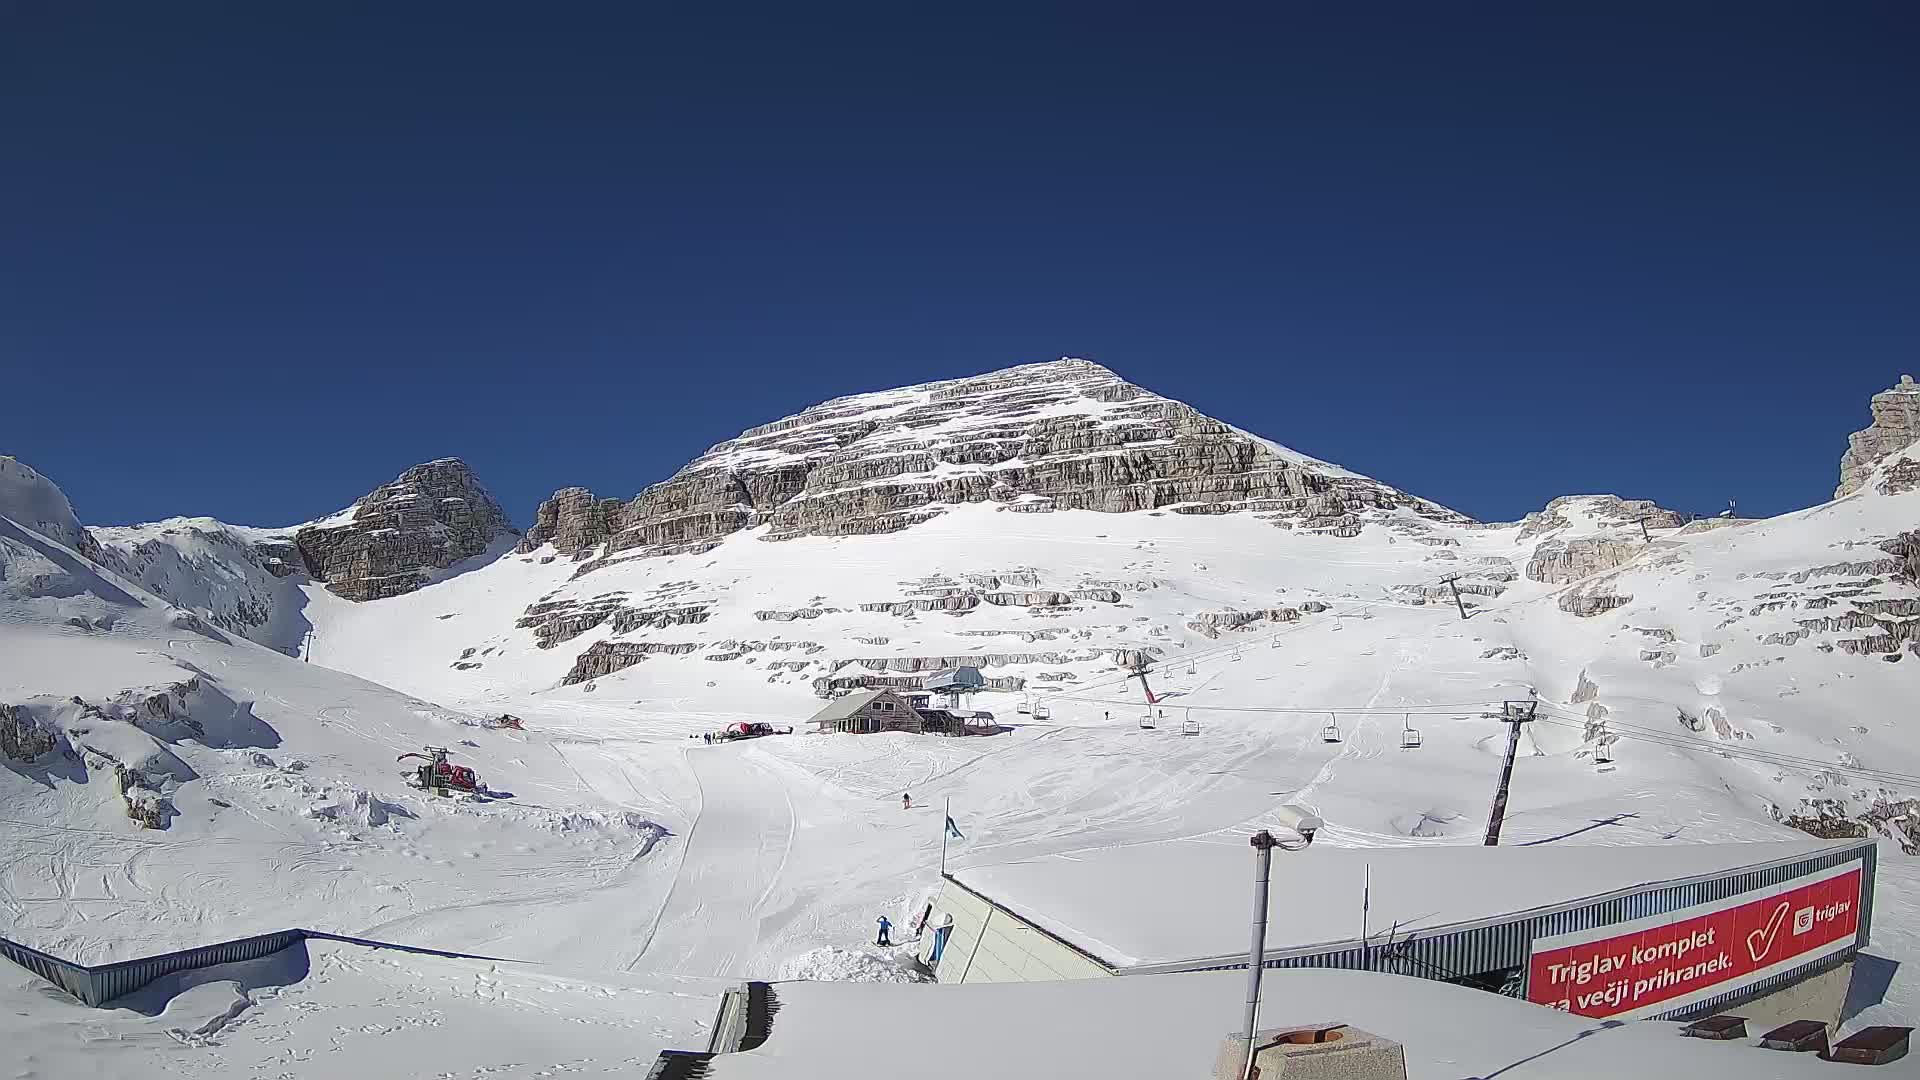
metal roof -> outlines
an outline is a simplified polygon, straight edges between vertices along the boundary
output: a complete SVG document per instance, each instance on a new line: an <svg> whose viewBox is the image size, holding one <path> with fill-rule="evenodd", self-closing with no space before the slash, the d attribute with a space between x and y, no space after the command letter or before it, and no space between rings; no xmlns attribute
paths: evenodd
<svg viewBox="0 0 1920 1080"><path fill-rule="evenodd" d="M944 669L927 676L922 681L922 686L929 691L937 692L949 690L976 690L983 689L985 685L985 677L977 666L960 666L954 668Z"/></svg>
<svg viewBox="0 0 1920 1080"><path fill-rule="evenodd" d="M1268 932L1269 952L1325 954L1358 947L1363 903L1370 934L1425 937L1484 924L1509 924L1535 912L1583 906L1621 891L1654 891L1676 881L1739 876L1758 867L1831 858L1859 858L1862 843L1804 840L1715 844L1515 846L1441 845L1344 849L1320 844L1275 860L1273 923ZM1117 969L1160 970L1244 964L1244 913L1253 864L1244 845L1172 840L954 869L952 878ZM1180 917L1168 918L1169 897L1178 897ZM1183 884L1176 894L1156 883L1172 880Z"/></svg>

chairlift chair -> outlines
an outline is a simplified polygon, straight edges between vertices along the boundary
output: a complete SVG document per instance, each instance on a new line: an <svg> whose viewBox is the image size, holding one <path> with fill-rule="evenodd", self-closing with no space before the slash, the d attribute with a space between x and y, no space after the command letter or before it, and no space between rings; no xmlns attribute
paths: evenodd
<svg viewBox="0 0 1920 1080"><path fill-rule="evenodd" d="M1189 664L1188 673L1190 675L1196 674L1196 666L1194 661L1190 660Z"/></svg>
<svg viewBox="0 0 1920 1080"><path fill-rule="evenodd" d="M1321 736L1324 743L1339 743L1341 739L1336 716L1331 720L1322 730Z"/></svg>
<svg viewBox="0 0 1920 1080"><path fill-rule="evenodd" d="M1139 727L1144 730L1152 730L1155 726L1154 718L1150 711L1141 715L1138 722Z"/></svg>
<svg viewBox="0 0 1920 1080"><path fill-rule="evenodd" d="M1401 749L1419 749L1422 745L1422 737L1419 730L1410 727L1410 713L1403 718L1403 730L1400 743Z"/></svg>
<svg viewBox="0 0 1920 1080"><path fill-rule="evenodd" d="M1614 767L1614 761L1611 750L1611 743L1598 746L1595 751L1594 758L1597 771L1612 771Z"/></svg>
<svg viewBox="0 0 1920 1080"><path fill-rule="evenodd" d="M1187 709L1180 729L1183 736L1198 736L1200 732L1200 723L1192 718L1190 709Z"/></svg>
<svg viewBox="0 0 1920 1080"><path fill-rule="evenodd" d="M1032 711L1030 715L1037 720L1044 720L1050 718L1050 707L1044 703L1039 703L1032 706Z"/></svg>

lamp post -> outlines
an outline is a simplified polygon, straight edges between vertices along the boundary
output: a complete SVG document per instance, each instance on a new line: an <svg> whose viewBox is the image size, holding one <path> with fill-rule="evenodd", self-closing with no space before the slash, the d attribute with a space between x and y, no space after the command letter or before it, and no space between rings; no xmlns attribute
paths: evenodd
<svg viewBox="0 0 1920 1080"><path fill-rule="evenodd" d="M1299 851L1310 845L1316 832L1325 824L1316 814L1297 804L1285 804L1278 809L1277 816L1284 828L1298 835L1298 840L1283 842L1264 829L1250 837L1250 843L1256 854L1256 865L1249 965L1249 976L1244 1027L1245 1055L1241 1074L1242 1080L1251 1080L1254 1071L1261 987L1264 967L1264 945L1268 913L1272 850Z"/></svg>

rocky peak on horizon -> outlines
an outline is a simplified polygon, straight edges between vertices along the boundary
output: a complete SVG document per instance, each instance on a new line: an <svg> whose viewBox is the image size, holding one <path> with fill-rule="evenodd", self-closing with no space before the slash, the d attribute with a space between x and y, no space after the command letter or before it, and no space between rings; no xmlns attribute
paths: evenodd
<svg viewBox="0 0 1920 1080"><path fill-rule="evenodd" d="M1871 407L1872 424L1849 437L1849 444L1841 463L1841 480L1834 497L1840 498L1859 490L1869 482L1880 465L1893 454L1914 448L1920 440L1920 388L1911 375L1902 375L1896 386L1872 396ZM1920 461L1888 462L1889 475L1882 483L1882 493L1895 494L1920 487ZM1920 457L1920 451L1908 457Z"/></svg>
<svg viewBox="0 0 1920 1080"><path fill-rule="evenodd" d="M608 554L654 555L707 550L732 533L765 525L767 540L887 533L909 528L962 503L992 503L1011 513L1085 509L1100 512L1255 513L1280 526L1353 536L1367 513L1405 509L1436 520L1467 521L1446 508L1255 436L1127 382L1097 362L1066 358L967 377L835 398L717 444L669 478L624 503L568 487L544 503L519 548L524 554L548 543L577 558L606 543Z"/></svg>
<svg viewBox="0 0 1920 1080"><path fill-rule="evenodd" d="M66 495L52 480L15 457L0 454L0 516L11 518L25 528L69 547L90 560L99 561L101 552L95 538L79 521Z"/></svg>
<svg viewBox="0 0 1920 1080"><path fill-rule="evenodd" d="M484 553L500 536L517 532L503 509L460 458L442 458L412 467L353 504L346 512L294 529L292 539L309 573L339 595L359 602L409 593L433 580L433 573Z"/></svg>

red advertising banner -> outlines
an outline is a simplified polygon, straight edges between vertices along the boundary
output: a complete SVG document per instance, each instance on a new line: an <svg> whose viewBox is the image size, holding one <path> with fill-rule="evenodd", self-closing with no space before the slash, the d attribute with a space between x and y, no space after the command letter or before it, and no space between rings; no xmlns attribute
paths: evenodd
<svg viewBox="0 0 1920 1080"><path fill-rule="evenodd" d="M1764 978L1776 971L1852 943L1858 935L1862 867L1857 863L1809 876L1808 883L1741 894L1724 900L1626 924L1536 941L1528 979L1528 1000L1592 1017L1660 1011L1656 1007L1707 990L1706 997Z"/></svg>

